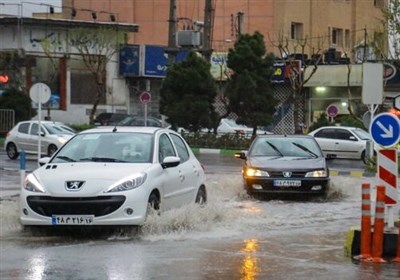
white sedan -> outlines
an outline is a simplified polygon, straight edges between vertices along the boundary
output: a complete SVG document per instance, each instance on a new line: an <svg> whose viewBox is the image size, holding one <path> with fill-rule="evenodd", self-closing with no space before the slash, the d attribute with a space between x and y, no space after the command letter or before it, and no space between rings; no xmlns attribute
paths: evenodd
<svg viewBox="0 0 400 280"><path fill-rule="evenodd" d="M328 157L350 159L360 159L366 162L367 148L367 142L371 140L369 133L364 130L360 128L344 126L324 126L326 127L321 127L308 134L314 136L323 151L324 155Z"/></svg>
<svg viewBox="0 0 400 280"><path fill-rule="evenodd" d="M177 133L168 129L153 127L115 127L101 127L87 130L76 135L50 158L41 159L42 166L26 177L20 196L20 220L23 225L141 225L145 222L149 210L153 209L160 212L192 203L205 204L207 197L204 170L183 138Z"/></svg>
<svg viewBox="0 0 400 280"><path fill-rule="evenodd" d="M236 121L232 119L226 118L222 118L217 129L217 134L234 134L248 138L251 138L253 132L253 128L249 127L248 126L236 123ZM266 134L271 134L273 133L264 130L259 129L255 132L259 135Z"/></svg>

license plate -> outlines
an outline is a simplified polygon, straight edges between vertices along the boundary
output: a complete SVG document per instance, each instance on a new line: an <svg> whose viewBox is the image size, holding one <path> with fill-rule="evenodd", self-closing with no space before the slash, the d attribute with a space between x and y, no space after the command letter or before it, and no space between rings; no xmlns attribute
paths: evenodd
<svg viewBox="0 0 400 280"><path fill-rule="evenodd" d="M53 215L52 218L52 224L55 225L91 225L93 224L94 216L92 215Z"/></svg>
<svg viewBox="0 0 400 280"><path fill-rule="evenodd" d="M274 180L274 186L281 187L297 187L301 186L301 181L299 180Z"/></svg>

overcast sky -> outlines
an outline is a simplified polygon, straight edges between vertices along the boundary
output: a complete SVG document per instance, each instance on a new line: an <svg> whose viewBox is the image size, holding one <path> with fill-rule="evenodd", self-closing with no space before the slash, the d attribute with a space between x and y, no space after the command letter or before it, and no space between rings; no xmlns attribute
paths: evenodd
<svg viewBox="0 0 400 280"><path fill-rule="evenodd" d="M39 12L49 12L49 5L54 6L56 13L61 11L60 7L62 6L62 0L32 0L28 1L14 0L0 0L0 16L7 15L14 15L18 16L22 12L24 17L28 17L32 16L32 13Z"/></svg>

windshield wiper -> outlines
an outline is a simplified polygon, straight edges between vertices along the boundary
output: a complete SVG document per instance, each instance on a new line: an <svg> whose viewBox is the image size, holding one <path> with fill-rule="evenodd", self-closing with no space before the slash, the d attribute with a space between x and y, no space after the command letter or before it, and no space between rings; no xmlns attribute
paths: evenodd
<svg viewBox="0 0 400 280"><path fill-rule="evenodd" d="M87 158L83 158L78 161L85 161L102 162L127 162L125 161L113 158L103 157L89 157Z"/></svg>
<svg viewBox="0 0 400 280"><path fill-rule="evenodd" d="M300 144L293 142L292 143L292 144L301 149L304 151L305 151L311 155L315 158L316 158L319 156L304 146Z"/></svg>
<svg viewBox="0 0 400 280"><path fill-rule="evenodd" d="M276 151L282 158L284 156L280 150L274 145L268 141L266 141L267 144L272 147L274 151Z"/></svg>
<svg viewBox="0 0 400 280"><path fill-rule="evenodd" d="M77 161L69 157L65 156L58 156L55 158L59 159L69 162L75 162Z"/></svg>

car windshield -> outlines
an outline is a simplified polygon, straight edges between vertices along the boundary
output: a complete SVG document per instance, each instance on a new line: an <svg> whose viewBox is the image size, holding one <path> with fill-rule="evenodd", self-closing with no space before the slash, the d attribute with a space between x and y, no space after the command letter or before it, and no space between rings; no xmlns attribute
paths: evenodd
<svg viewBox="0 0 400 280"><path fill-rule="evenodd" d="M70 135L74 135L75 133L75 131L71 128L67 126L60 124L53 123L51 124L45 124L43 125L49 133L50 134L56 135L59 134Z"/></svg>
<svg viewBox="0 0 400 280"><path fill-rule="evenodd" d="M113 133L101 133L81 134L77 135L68 142L61 148L56 157L52 159L52 163L75 162L115 162L138 163L150 163L151 161L153 147L152 134L127 132L128 133Z"/></svg>
<svg viewBox="0 0 400 280"><path fill-rule="evenodd" d="M371 138L368 132L365 131L361 129L355 129L354 128L353 133L357 135L357 137L358 137L363 140L370 140Z"/></svg>
<svg viewBox="0 0 400 280"><path fill-rule="evenodd" d="M303 157L310 158L321 157L322 155L317 143L313 139L309 138L301 137L260 137L255 139L249 151L249 156L260 156L283 157Z"/></svg>

